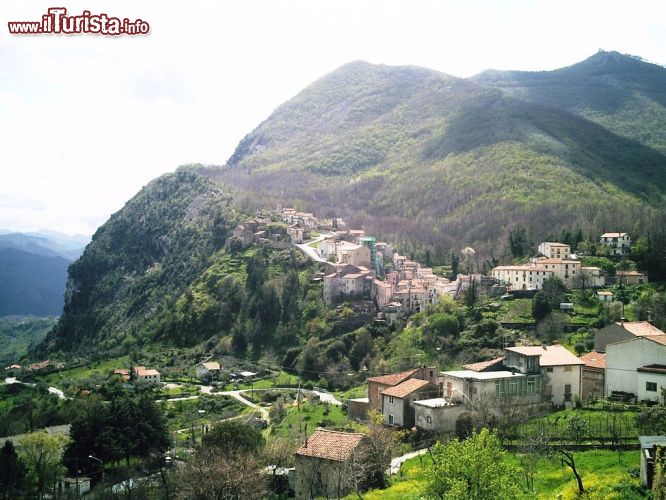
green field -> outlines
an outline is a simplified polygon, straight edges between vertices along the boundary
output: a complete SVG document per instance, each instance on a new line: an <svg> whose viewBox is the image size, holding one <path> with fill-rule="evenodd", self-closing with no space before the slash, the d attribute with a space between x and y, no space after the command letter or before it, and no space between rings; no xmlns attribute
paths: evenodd
<svg viewBox="0 0 666 500"><path fill-rule="evenodd" d="M641 487L637 476L640 458L638 450L621 453L621 461L617 453L609 450L596 450L576 453L575 456L578 469L582 476L583 483L587 492L586 499L637 499L646 498L646 491ZM576 482L569 469L561 464L556 455L550 458L538 458L533 492L526 491L522 474L516 478L522 488L521 499L558 499L565 500L578 498ZM432 461L427 454L407 461L402 467L401 473L391 478L391 484L387 489L370 491L362 496L366 500L409 500L422 498L421 493L424 483L423 469ZM511 454L516 466L520 467L520 457L516 454ZM347 496L348 499L358 498L355 494Z"/></svg>
<svg viewBox="0 0 666 500"><path fill-rule="evenodd" d="M518 427L518 435L523 436L530 436L545 430L553 441L567 443L566 430L567 420L574 416L584 418L588 430L583 443L594 444L610 443L614 434L619 441L626 443L637 443L638 431L635 421L636 412L625 409L618 409L618 411L606 411L602 408L596 409L585 409L560 410L541 418L532 420Z"/></svg>
<svg viewBox="0 0 666 500"><path fill-rule="evenodd" d="M315 403L302 401L300 407L295 405L288 407L286 417L276 426L271 429L271 434L278 437L305 437L305 429L307 424L307 433L310 434L318 427L323 427L336 428L345 427L348 421L347 417L340 406L323 403Z"/></svg>
<svg viewBox="0 0 666 500"><path fill-rule="evenodd" d="M126 355L122 357L109 359L107 360L89 363L78 367L63 370L45 375L39 375L35 378L42 383L59 387L65 382L70 383L95 377L100 377L107 378L114 369L121 368L125 368L128 364L129 359Z"/></svg>

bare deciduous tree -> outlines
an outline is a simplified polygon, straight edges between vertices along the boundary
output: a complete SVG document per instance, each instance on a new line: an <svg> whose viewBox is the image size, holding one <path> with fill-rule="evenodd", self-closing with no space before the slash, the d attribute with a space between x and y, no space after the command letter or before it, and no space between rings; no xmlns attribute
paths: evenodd
<svg viewBox="0 0 666 500"><path fill-rule="evenodd" d="M193 458L183 470L177 483L178 485L177 498L188 499L210 499L221 500L245 498L251 499L264 497L267 493L267 476L260 473L260 465L256 458L249 453L240 453L233 456L226 455L216 448L205 448L199 450Z"/></svg>

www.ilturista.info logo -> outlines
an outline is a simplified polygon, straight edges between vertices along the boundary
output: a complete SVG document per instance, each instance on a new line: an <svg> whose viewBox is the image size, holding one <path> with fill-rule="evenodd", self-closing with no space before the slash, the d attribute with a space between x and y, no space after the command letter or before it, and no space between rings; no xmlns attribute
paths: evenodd
<svg viewBox="0 0 666 500"><path fill-rule="evenodd" d="M147 35L150 31L150 26L148 22L138 19L132 21L126 18L121 19L116 17L109 16L105 13L93 14L85 9L80 15L67 15L67 9L63 7L48 8L47 14L43 15L41 21L21 21L7 22L10 34L24 35L53 34L72 35L85 33L114 36L125 35Z"/></svg>

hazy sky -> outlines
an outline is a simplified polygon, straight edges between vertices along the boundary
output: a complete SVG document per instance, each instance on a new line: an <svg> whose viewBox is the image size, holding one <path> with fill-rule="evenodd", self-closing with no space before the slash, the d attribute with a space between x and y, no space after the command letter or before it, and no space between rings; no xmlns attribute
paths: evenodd
<svg viewBox="0 0 666 500"><path fill-rule="evenodd" d="M349 61L363 59L374 63L418 65L465 77L489 68L534 70L552 69L578 62L601 48L639 55L656 64L666 64L666 1L643 1L502 1L460 1L266 0L170 1L56 2L3 0L0 6L0 228L25 231L45 228L69 232L91 233L151 179L187 163L224 164L239 140L278 106L320 76ZM8 34L7 21L38 20L52 6L65 6L71 15L86 11L149 21L152 32L147 36L106 37L95 35L57 36L17 36Z"/></svg>

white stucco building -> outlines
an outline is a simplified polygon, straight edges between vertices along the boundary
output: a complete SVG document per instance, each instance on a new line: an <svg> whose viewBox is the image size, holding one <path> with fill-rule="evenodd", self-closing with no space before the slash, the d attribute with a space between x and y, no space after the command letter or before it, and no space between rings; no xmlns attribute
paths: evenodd
<svg viewBox="0 0 666 500"><path fill-rule="evenodd" d="M582 367L586 364L561 345L541 346L524 346L510 347L505 349L504 365L511 368L521 369L521 363L528 363L528 373L531 358L538 357L538 365L544 377L543 397L545 401L550 401L554 404L559 405L573 401L575 397L581 397L582 379Z"/></svg>
<svg viewBox="0 0 666 500"><path fill-rule="evenodd" d="M626 232L609 232L601 235L600 243L610 248L612 254L620 256L628 254L631 244L631 238Z"/></svg>
<svg viewBox="0 0 666 500"><path fill-rule="evenodd" d="M542 242L538 247L538 252L542 255L547 258L557 258L568 259L571 253L569 245L561 243L553 242Z"/></svg>
<svg viewBox="0 0 666 500"><path fill-rule="evenodd" d="M647 400L665 403L661 388L666 388L666 335L648 335L606 345L606 362L605 393L607 397L612 395L613 391L619 391L634 394L639 401Z"/></svg>

